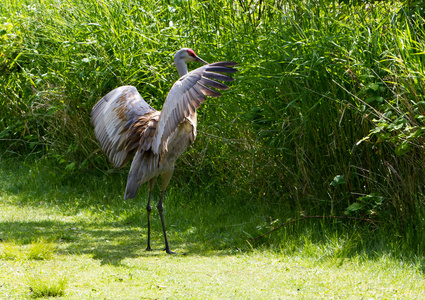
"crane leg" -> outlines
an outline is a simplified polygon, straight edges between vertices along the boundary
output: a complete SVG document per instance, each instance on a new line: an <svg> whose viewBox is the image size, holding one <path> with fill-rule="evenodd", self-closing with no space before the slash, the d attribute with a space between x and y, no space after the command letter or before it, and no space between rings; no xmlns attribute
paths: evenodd
<svg viewBox="0 0 425 300"><path fill-rule="evenodd" d="M155 184L156 178L154 178L149 181L149 193L148 202L146 207L147 213L147 221L148 231L147 246L146 250L149 251L151 251L150 241L151 237L150 230L151 229L150 222L150 216L152 209L151 204L150 206L152 190L153 190Z"/></svg>
<svg viewBox="0 0 425 300"><path fill-rule="evenodd" d="M162 190L160 199L157 206L158 211L160 215L163 231L165 242L165 249L166 253L171 254L175 254L175 252L171 251L168 242L166 232L165 223L163 213L163 200L166 188L171 178L173 172L172 171L163 175L162 176Z"/></svg>
<svg viewBox="0 0 425 300"><path fill-rule="evenodd" d="M161 196L157 206L158 211L160 215L163 231L165 242L165 251L169 254L175 254L175 252L171 251L168 243L166 231L164 218L163 215L163 199L165 192L165 190L163 190L161 194Z"/></svg>

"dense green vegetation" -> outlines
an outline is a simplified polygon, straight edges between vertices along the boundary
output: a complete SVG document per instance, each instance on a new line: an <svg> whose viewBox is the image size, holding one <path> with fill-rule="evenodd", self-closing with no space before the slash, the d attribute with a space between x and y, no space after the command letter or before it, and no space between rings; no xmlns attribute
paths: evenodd
<svg viewBox="0 0 425 300"><path fill-rule="evenodd" d="M209 99L199 111L199 133L195 145L181 158L173 179L173 190L185 195L192 191L213 205L229 205L233 210L245 205L258 219L257 227L268 223L272 227L287 219L307 215L348 216L376 221L359 223L397 239L394 245L421 255L424 248L425 160L424 142L425 130L424 68L425 50L424 6L421 1L311 1L303 0L281 1L198 1L192 0L158 1L47 0L43 1L5 0L0 7L0 119L1 159L11 156L43 158L51 165L56 162L56 175L66 182L85 174L100 176L110 168L95 139L89 120L90 108L107 92L120 85L135 85L145 99L154 107L160 109L168 90L177 77L171 58L175 51L184 46L193 48L199 56L208 61L231 60L239 63L236 80L222 98ZM126 170L118 171L119 179L107 186L123 193ZM191 206L201 201L193 198Z"/></svg>

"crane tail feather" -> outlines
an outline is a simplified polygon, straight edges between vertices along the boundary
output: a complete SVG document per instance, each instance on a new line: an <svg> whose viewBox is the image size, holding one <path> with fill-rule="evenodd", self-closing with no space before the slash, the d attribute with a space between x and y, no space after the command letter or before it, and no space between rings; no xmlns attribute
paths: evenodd
<svg viewBox="0 0 425 300"><path fill-rule="evenodd" d="M142 184L146 182L155 176L156 171L158 164L158 155L156 155L151 151L143 151L139 150L134 157L131 166L128 176L124 199L131 199L135 197L140 186Z"/></svg>

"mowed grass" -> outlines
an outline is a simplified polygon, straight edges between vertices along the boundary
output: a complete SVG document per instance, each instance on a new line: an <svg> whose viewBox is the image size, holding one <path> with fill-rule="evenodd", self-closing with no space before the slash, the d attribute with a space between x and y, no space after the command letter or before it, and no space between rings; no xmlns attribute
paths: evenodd
<svg viewBox="0 0 425 300"><path fill-rule="evenodd" d="M251 245L248 238L266 229L258 215L250 213L249 204L237 210L232 210L232 203L217 199L215 206L191 199L185 199L174 187L167 196L166 217L172 249L179 253L172 256L165 254L158 216L154 215L153 252L146 252L145 196L144 190L134 202L120 200L125 179L124 173L100 174L95 172L70 179L72 175L58 175L54 167L43 166L43 162L20 163L16 160L0 162L0 270L0 299L18 299L48 297L67 299L327 299L422 299L425 288L423 258L404 258L378 247L371 251L353 246L353 240L343 232L339 235L331 233L332 228L321 230L329 233L326 239L318 241L314 226L306 230L295 230L293 234L297 236L292 242L283 234L281 243Z"/></svg>

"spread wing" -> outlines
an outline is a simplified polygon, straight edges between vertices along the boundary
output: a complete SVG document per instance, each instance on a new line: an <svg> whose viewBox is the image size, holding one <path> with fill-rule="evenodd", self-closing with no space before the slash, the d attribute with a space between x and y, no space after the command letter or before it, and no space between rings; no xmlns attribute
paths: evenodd
<svg viewBox="0 0 425 300"><path fill-rule="evenodd" d="M113 90L96 103L91 112L91 122L94 127L96 137L100 142L102 149L116 168L122 167L130 158L131 150L135 148L128 147L127 138L129 129L136 119L148 113L157 112L150 105L145 102L134 86L123 86Z"/></svg>
<svg viewBox="0 0 425 300"><path fill-rule="evenodd" d="M212 80L214 79L229 82L235 80L231 77L217 72L226 73L234 73L237 71L230 66L236 66L236 63L227 61L225 62L219 62L203 66L190 72L179 79L172 87L168 94L159 117L155 138L152 144L153 153L160 154L167 150L167 143L170 136L177 128L182 121L191 114L195 112L206 99L206 96L215 97L221 96L221 94L212 88L224 90L229 88L225 84Z"/></svg>

